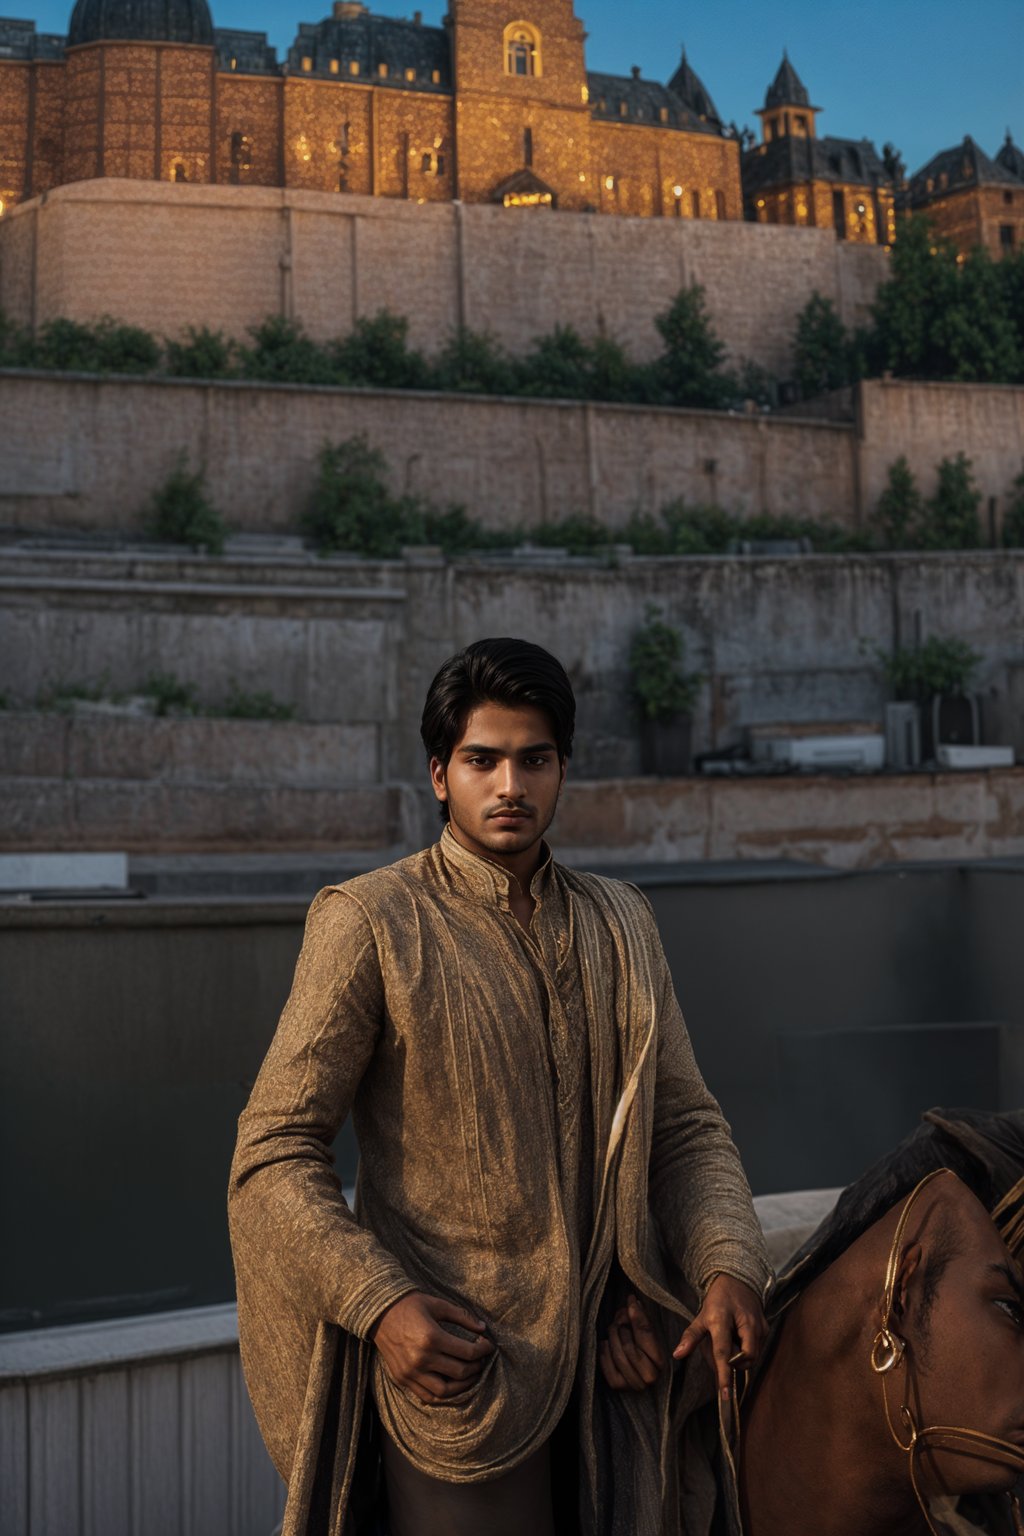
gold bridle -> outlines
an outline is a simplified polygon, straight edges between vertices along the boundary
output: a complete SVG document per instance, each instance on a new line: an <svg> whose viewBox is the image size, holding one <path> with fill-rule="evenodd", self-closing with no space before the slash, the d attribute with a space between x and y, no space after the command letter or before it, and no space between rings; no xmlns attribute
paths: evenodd
<svg viewBox="0 0 1024 1536"><path fill-rule="evenodd" d="M893 1329L893 1312L902 1245L912 1209L920 1194L933 1180L944 1174L957 1177L949 1168L938 1168L924 1177L906 1199L892 1240L886 1271L881 1312L881 1326L874 1339L870 1356L871 1369L880 1377L886 1422L895 1444L908 1456L911 1484L931 1536L941 1536L933 1522L919 1485L917 1461L923 1446L941 1446L952 1449L965 1444L988 1453L990 1458L1024 1470L1024 1448L986 1433L965 1427L944 1425L918 1426L912 1409L905 1400L898 1411L901 1434L894 1425L888 1398L888 1378L901 1370L908 1358L908 1343ZM1024 1234L1024 1179L999 1203L992 1215L1011 1252ZM1024 1522L1017 1499L1011 1496L1011 1507L1018 1536L1024 1536Z"/></svg>

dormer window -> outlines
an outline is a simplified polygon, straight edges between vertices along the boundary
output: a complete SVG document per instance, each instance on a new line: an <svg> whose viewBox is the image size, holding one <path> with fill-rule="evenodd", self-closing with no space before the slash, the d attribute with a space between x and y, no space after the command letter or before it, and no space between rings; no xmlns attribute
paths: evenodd
<svg viewBox="0 0 1024 1536"><path fill-rule="evenodd" d="M360 75L360 64L358 60L353 59L349 63L348 67L350 75L354 77Z"/></svg>
<svg viewBox="0 0 1024 1536"><path fill-rule="evenodd" d="M514 23L505 30L505 72L511 76L526 78L540 75L540 40L535 28L525 23Z"/></svg>
<svg viewBox="0 0 1024 1536"><path fill-rule="evenodd" d="M378 76L382 79L388 78L389 70L388 64L385 62L380 62L378 65Z"/></svg>

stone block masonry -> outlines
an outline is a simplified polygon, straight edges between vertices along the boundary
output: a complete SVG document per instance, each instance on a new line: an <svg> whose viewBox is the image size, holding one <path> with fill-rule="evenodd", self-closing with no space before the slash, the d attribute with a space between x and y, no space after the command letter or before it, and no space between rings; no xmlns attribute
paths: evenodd
<svg viewBox="0 0 1024 1536"><path fill-rule="evenodd" d="M59 316L91 321L112 310L118 319L173 337L189 325L219 327L237 336L272 313L299 319L318 339L345 333L356 318L386 308L409 318L413 343L436 350L459 323L491 332L516 354L557 324L572 324L588 336L604 329L640 360L655 354L660 345L653 321L685 284L702 283L713 321L734 363L748 358L781 377L790 374L795 320L814 290L834 300L848 325L862 322L888 260L883 250L838 242L832 231L711 220L619 218L462 204L417 205L404 200L243 186L211 186L104 179L65 186L18 206L0 222L0 310L34 326Z"/></svg>

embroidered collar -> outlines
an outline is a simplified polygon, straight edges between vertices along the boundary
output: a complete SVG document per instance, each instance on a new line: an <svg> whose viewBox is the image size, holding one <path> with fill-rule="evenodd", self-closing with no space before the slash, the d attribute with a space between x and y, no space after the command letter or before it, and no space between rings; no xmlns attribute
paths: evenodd
<svg viewBox="0 0 1024 1536"><path fill-rule="evenodd" d="M466 893L507 907L518 883L513 875L501 865L484 856L478 855L465 848L454 836L446 825L437 846L442 862L453 878L453 883ZM538 904L543 898L553 874L554 864L550 849L546 843L541 843L541 862L530 883L529 893Z"/></svg>

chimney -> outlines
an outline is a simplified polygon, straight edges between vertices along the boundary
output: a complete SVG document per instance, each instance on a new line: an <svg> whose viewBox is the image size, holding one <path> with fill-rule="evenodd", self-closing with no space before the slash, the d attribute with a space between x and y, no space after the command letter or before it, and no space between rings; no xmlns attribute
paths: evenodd
<svg viewBox="0 0 1024 1536"><path fill-rule="evenodd" d="M333 9L333 19L344 21L357 19L367 13L367 6L359 0L334 0Z"/></svg>
<svg viewBox="0 0 1024 1536"><path fill-rule="evenodd" d="M635 80L639 80L641 76L641 70L640 66L634 65L631 68L632 78Z"/></svg>
<svg viewBox="0 0 1024 1536"><path fill-rule="evenodd" d="M416 26L422 26L422 11L418 10L413 13L413 24Z"/></svg>

